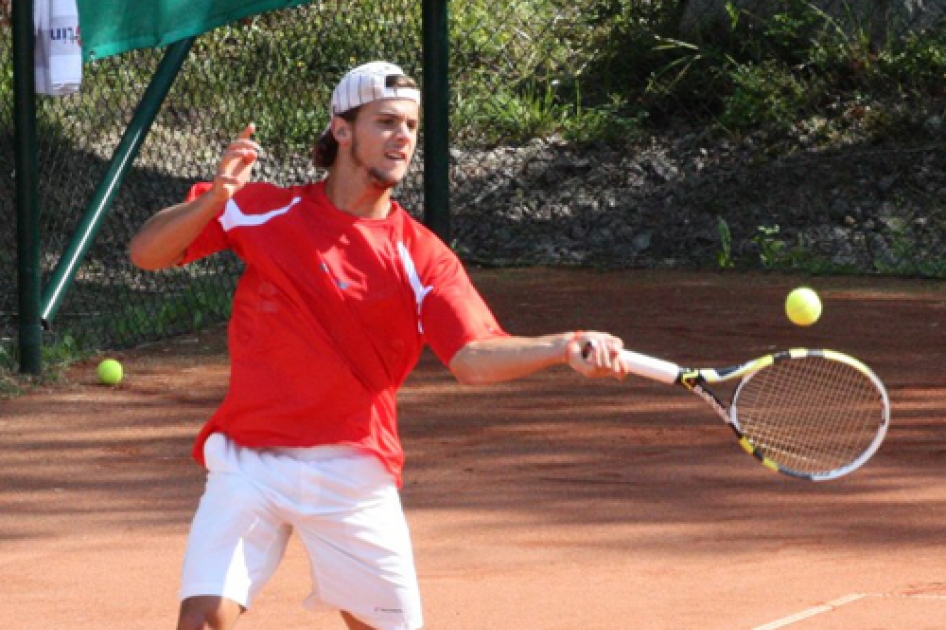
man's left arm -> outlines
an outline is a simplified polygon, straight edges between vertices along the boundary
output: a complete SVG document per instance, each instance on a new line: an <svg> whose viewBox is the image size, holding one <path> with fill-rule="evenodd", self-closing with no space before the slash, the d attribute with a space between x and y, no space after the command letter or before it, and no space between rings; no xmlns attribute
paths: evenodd
<svg viewBox="0 0 946 630"><path fill-rule="evenodd" d="M550 367L566 364L576 371L588 377L612 377L621 380L628 372L627 367L620 358L623 341L607 333L589 331L553 334L535 337L507 336L490 338L469 342L456 352L449 364L450 370L461 383L468 385L481 385L517 379Z"/></svg>

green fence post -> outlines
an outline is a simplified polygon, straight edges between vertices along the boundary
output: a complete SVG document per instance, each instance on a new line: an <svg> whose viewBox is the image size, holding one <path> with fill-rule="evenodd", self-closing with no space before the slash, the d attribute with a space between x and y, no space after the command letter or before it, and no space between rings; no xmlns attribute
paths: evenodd
<svg viewBox="0 0 946 630"><path fill-rule="evenodd" d="M111 160L107 171L95 192L72 238L52 275L50 282L43 292L41 319L47 326L54 316L64 295L74 280L77 270L100 228L115 197L169 91L196 38L192 37L170 44L141 100Z"/></svg>
<svg viewBox="0 0 946 630"><path fill-rule="evenodd" d="M18 337L20 368L22 373L39 374L42 369L42 331L40 311L40 289L41 285L36 114L33 56L34 41L33 20L33 0L21 0L13 3L13 61L14 81L15 189L17 248L18 298L19 302Z"/></svg>
<svg viewBox="0 0 946 630"><path fill-rule="evenodd" d="M449 0L423 0L423 90L424 128L424 223L448 245L451 241L451 229L449 175L449 109L450 105L449 84Z"/></svg>

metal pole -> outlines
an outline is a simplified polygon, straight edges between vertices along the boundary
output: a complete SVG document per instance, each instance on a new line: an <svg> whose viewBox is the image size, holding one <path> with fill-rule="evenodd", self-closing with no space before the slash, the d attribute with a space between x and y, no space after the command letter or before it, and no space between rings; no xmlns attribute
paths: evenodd
<svg viewBox="0 0 946 630"><path fill-rule="evenodd" d="M449 0L423 0L423 91L424 127L424 223L448 245L451 241L450 191L449 172L449 108L450 104L449 83Z"/></svg>
<svg viewBox="0 0 946 630"><path fill-rule="evenodd" d="M41 321L47 325L51 322L65 294L72 283L80 265L105 219L114 199L170 89L191 48L195 38L191 37L174 43L169 46L151 82L145 92L123 136L112 157L107 171L88 206L65 252L62 256L42 297Z"/></svg>
<svg viewBox="0 0 946 630"><path fill-rule="evenodd" d="M40 291L41 287L36 114L33 55L34 45L33 0L17 0L12 7L13 39L15 170L15 198L17 222L17 261L19 310L18 337L21 373L38 374L42 371L42 331L40 311Z"/></svg>

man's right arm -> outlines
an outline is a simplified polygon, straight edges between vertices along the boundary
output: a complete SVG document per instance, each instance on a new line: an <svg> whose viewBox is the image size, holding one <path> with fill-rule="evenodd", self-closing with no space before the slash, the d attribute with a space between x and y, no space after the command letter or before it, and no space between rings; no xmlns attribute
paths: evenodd
<svg viewBox="0 0 946 630"><path fill-rule="evenodd" d="M208 222L216 216L227 202L227 198L215 187L191 201L166 208L152 216L133 237L129 246L129 255L133 264L142 269L150 271L168 268L176 265L182 260L189 245L197 238Z"/></svg>
<svg viewBox="0 0 946 630"><path fill-rule="evenodd" d="M129 253L132 263L145 270L158 270L174 266L182 260L188 247L200 234L209 221L219 214L225 205L248 181L260 150L259 145L251 139L256 127L251 123L243 130L235 141L228 146L221 159L211 188L202 195L190 201L163 209L149 219L133 237L129 246Z"/></svg>

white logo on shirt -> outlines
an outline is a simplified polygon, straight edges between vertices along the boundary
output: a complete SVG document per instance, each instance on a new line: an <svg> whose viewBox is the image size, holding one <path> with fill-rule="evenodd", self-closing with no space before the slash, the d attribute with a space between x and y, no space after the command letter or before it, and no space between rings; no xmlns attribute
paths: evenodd
<svg viewBox="0 0 946 630"><path fill-rule="evenodd" d="M418 331L422 334L424 333L421 319L421 312L423 300L429 292L433 290L433 286L424 286L419 276L409 251L403 243L399 241L397 244L398 251L402 264L407 275L412 289L414 293L417 306L418 324Z"/></svg>
<svg viewBox="0 0 946 630"><path fill-rule="evenodd" d="M274 218L284 214L289 211L292 207L301 201L301 197L295 197L287 206L280 208L261 214L248 215L243 213L235 201L231 198L227 203L224 212L219 219L222 226L225 231L229 231L234 228L241 227L250 227L262 225Z"/></svg>

